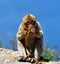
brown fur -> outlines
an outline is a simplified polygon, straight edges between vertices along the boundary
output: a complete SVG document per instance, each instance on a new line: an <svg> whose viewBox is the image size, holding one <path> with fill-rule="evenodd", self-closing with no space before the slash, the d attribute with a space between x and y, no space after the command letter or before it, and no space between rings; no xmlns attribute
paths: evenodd
<svg viewBox="0 0 60 64"><path fill-rule="evenodd" d="M32 14L29 14L25 16L22 20L22 24L21 24L17 33L18 45L18 49L20 56L26 57L30 57L31 54L32 56L33 57L37 59L39 59L40 55L41 56L43 48L42 49L43 43L43 33L41 28L37 22L36 21L35 15L34 17ZM29 22L34 21L35 23L35 24L31 26L33 27L29 26L31 24L29 24L27 28L25 25L26 22L27 24L28 20ZM34 30L32 31L34 32L31 32L32 28L36 29ZM27 33L24 33L25 32Z"/></svg>

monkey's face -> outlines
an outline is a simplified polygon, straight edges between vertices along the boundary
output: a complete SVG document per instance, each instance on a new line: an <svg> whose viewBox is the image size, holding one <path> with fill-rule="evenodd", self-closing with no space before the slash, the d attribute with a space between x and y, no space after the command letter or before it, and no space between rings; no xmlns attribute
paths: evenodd
<svg viewBox="0 0 60 64"><path fill-rule="evenodd" d="M35 21L31 20L29 20L25 23L25 27L28 28L33 28L35 25Z"/></svg>

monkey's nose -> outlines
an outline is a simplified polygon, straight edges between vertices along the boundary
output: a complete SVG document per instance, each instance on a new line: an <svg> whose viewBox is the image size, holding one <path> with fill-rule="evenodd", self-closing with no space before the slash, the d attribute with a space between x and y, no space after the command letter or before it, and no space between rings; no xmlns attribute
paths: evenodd
<svg viewBox="0 0 60 64"><path fill-rule="evenodd" d="M34 26L30 24L28 27L31 28Z"/></svg>

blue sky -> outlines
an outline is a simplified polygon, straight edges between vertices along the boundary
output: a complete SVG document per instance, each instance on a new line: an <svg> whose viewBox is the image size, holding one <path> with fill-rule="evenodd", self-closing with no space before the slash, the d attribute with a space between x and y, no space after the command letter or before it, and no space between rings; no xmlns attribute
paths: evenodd
<svg viewBox="0 0 60 64"><path fill-rule="evenodd" d="M2 46L7 46L5 45L9 46L8 36L9 34L13 37L16 37L16 34L19 26L21 22L21 18L25 16L26 14L30 13L36 16L38 18L36 18L40 23L44 33L44 38L45 44L46 42L49 46L53 46L56 45L60 50L60 44L59 46L60 42L60 0L0 0L0 33L3 34L3 43L4 45Z"/></svg>

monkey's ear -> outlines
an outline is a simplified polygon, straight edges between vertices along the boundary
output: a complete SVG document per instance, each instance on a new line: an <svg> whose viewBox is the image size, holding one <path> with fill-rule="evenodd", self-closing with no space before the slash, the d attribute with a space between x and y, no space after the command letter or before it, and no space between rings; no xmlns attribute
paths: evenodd
<svg viewBox="0 0 60 64"><path fill-rule="evenodd" d="M23 17L22 19L22 22L25 23L26 23L26 21Z"/></svg>

